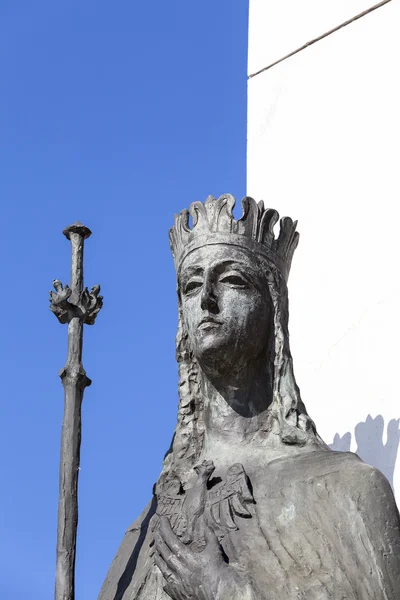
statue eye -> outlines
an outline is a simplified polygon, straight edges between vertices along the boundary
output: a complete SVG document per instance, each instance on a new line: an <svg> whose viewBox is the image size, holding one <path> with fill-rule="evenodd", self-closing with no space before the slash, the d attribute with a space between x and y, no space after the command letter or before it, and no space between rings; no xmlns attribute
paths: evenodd
<svg viewBox="0 0 400 600"><path fill-rule="evenodd" d="M186 285L184 289L184 293L187 294L193 292L197 290L201 287L203 282L200 280L190 280Z"/></svg>
<svg viewBox="0 0 400 600"><path fill-rule="evenodd" d="M225 284L227 284L233 286L242 288L246 288L248 287L248 283L244 278L239 275L235 274L229 274L231 275L226 275L222 277L220 281Z"/></svg>

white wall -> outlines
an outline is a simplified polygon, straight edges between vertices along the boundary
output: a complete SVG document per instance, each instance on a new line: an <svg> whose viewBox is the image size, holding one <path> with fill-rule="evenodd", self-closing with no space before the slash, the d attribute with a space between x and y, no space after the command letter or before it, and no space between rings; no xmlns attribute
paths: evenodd
<svg viewBox="0 0 400 600"><path fill-rule="evenodd" d="M332 443L335 435L351 434L351 450L356 451L368 462L377 466L391 479L399 440L398 419L400 415L400 396L398 380L400 375L400 279L399 275L400 213L400 0L393 1L270 69L248 80L248 194L287 215L299 220L300 242L294 258L289 284L291 307L291 342L297 379L306 405L325 441ZM250 0L249 75L260 69L301 45L371 6L367 0L312 0ZM400 458L394 473L394 486L400 499ZM350 441L350 435L343 439L336 438L336 448L345 448Z"/></svg>

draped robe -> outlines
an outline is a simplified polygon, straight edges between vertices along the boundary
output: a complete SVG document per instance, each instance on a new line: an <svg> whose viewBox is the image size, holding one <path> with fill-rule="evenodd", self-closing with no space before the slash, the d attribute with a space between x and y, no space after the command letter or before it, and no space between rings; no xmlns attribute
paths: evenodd
<svg viewBox="0 0 400 600"><path fill-rule="evenodd" d="M319 449L310 452L300 448L298 455L278 459L247 472L252 488L254 503L249 505L250 517L238 519L238 529L228 534L220 541L230 564L248 577L256 600L400 600L400 526L399 515L390 485L379 471L362 462L355 454ZM153 534L151 523L158 502L153 498L143 513L130 527L112 564L98 600L171 600L163 590L163 577L154 563L151 546ZM238 600L243 597L237 589L237 596L230 595L229 600Z"/></svg>

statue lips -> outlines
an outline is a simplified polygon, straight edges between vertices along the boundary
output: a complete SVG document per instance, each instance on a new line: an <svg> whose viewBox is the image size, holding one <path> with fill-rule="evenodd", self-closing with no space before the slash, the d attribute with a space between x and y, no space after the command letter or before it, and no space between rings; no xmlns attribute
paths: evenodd
<svg viewBox="0 0 400 600"><path fill-rule="evenodd" d="M203 318L200 322L197 328L201 331L206 331L218 328L222 325L222 322L210 316L208 316Z"/></svg>

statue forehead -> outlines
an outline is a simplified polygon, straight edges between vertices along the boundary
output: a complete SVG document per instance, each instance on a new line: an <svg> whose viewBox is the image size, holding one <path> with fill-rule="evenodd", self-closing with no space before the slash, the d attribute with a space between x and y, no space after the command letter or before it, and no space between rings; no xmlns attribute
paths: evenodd
<svg viewBox="0 0 400 600"><path fill-rule="evenodd" d="M247 265L257 266L259 262L255 255L244 248L228 244L210 244L195 249L186 256L183 261L180 269L181 273L194 266L208 267L221 262L229 261L233 261Z"/></svg>

